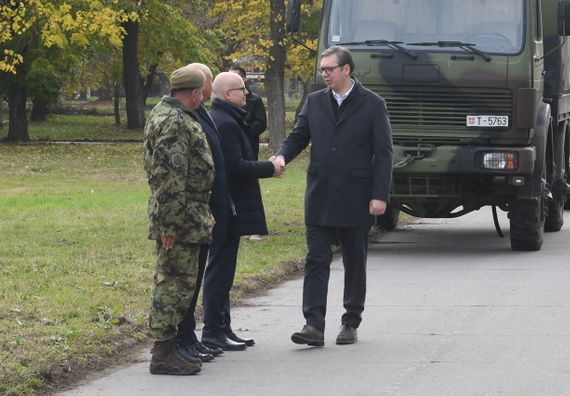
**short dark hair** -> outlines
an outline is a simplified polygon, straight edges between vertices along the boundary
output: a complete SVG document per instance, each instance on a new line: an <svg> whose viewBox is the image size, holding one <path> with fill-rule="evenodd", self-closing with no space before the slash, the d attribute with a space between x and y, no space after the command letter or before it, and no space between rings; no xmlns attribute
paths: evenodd
<svg viewBox="0 0 570 396"><path fill-rule="evenodd" d="M246 72L244 68L238 65L232 65L229 70L232 71L237 71L240 76L245 79L247 76Z"/></svg>
<svg viewBox="0 0 570 396"><path fill-rule="evenodd" d="M339 66L345 65L349 65L351 75L354 71L355 67L351 52L345 47L336 45L328 48L321 53L321 57L324 57L332 55L336 55L338 60Z"/></svg>

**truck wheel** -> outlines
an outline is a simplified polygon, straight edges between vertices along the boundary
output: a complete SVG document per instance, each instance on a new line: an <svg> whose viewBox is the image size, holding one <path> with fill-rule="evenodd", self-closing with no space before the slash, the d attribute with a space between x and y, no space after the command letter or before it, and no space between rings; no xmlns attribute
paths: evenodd
<svg viewBox="0 0 570 396"><path fill-rule="evenodd" d="M567 192L565 195L564 208L565 209L570 209L570 192ZM570 177L565 177L565 183L570 184ZM567 170L567 176L569 171L570 170Z"/></svg>
<svg viewBox="0 0 570 396"><path fill-rule="evenodd" d="M564 195L564 209L570 209L570 192L566 192ZM566 184L570 184L570 168L567 164L566 169L566 171L564 181Z"/></svg>
<svg viewBox="0 0 570 396"><path fill-rule="evenodd" d="M553 193L553 197L550 201L548 206L547 215L545 221L545 232L555 232L560 230L564 222L563 215L564 217L564 202L565 200L564 193L560 192Z"/></svg>
<svg viewBox="0 0 570 396"><path fill-rule="evenodd" d="M544 193L543 192L538 200L516 200L512 202L508 216L510 220L510 234L511 246L513 250L522 251L533 251L540 250L542 246L545 221Z"/></svg>
<svg viewBox="0 0 570 396"><path fill-rule="evenodd" d="M565 171L565 175L564 179L565 183L570 183L570 136L566 128L566 134L564 146L564 153ZM564 209L570 209L570 192L566 192L565 197Z"/></svg>
<svg viewBox="0 0 570 396"><path fill-rule="evenodd" d="M399 221L399 217L400 211L399 209L392 206L393 205L388 205L386 209L385 213L378 218L378 223L384 230L388 231L393 229L397 227Z"/></svg>
<svg viewBox="0 0 570 396"><path fill-rule="evenodd" d="M554 138L551 139L552 143L548 144L548 152L552 151L551 155L547 155L548 166L546 166L548 174L547 181L551 195L551 199L547 199L547 210L545 222L545 232L555 232L560 230L564 222L564 209L566 198L566 193L564 188L567 177L568 161L567 157L568 151L567 145L568 143L567 122L556 125L557 136L559 134L563 135L563 142L562 147L556 149L557 153L561 148L563 157L563 171L557 167L555 159L559 155L554 153L552 147L555 145Z"/></svg>

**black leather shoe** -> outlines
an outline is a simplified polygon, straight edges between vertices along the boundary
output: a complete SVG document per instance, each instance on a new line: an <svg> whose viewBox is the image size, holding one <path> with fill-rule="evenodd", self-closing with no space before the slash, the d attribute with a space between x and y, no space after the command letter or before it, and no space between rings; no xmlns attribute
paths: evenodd
<svg viewBox="0 0 570 396"><path fill-rule="evenodd" d="M358 333L356 328L350 326L344 325L343 325L336 339L336 344L341 345L357 343L357 335Z"/></svg>
<svg viewBox="0 0 570 396"><path fill-rule="evenodd" d="M188 360L193 359L198 359L202 362L208 362L214 360L214 355L210 354L203 353L194 348L194 345L185 343L178 343L177 347L180 353L184 358Z"/></svg>
<svg viewBox="0 0 570 396"><path fill-rule="evenodd" d="M209 348L220 348L225 351L236 351L245 350L247 347L245 343L237 342L231 340L224 334L214 336L202 336L202 343Z"/></svg>
<svg viewBox="0 0 570 396"><path fill-rule="evenodd" d="M315 327L311 325L305 325L301 331L292 334L291 339L294 343L299 344L305 344L311 346L324 346L324 333Z"/></svg>
<svg viewBox="0 0 570 396"><path fill-rule="evenodd" d="M220 348L209 348L207 347L199 341L196 341L193 345L194 348L198 351L205 354L210 354L214 356L215 357L219 356L223 354L223 350Z"/></svg>
<svg viewBox="0 0 570 396"><path fill-rule="evenodd" d="M231 340L235 342L244 343L247 347L255 345L255 341L252 339L243 339L239 337L230 329L226 329L226 336Z"/></svg>

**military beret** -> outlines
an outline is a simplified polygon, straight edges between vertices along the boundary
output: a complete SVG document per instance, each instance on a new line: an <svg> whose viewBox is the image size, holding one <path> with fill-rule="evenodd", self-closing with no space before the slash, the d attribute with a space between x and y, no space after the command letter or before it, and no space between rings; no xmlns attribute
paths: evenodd
<svg viewBox="0 0 570 396"><path fill-rule="evenodd" d="M198 88L203 86L206 79L205 75L201 70L187 66L185 66L174 71L170 76L170 85L172 90L179 89L191 89Z"/></svg>

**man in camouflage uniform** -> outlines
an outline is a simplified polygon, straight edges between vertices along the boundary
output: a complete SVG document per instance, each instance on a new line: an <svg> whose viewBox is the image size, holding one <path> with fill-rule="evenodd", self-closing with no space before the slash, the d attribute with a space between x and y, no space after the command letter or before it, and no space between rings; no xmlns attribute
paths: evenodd
<svg viewBox="0 0 570 396"><path fill-rule="evenodd" d="M158 105L152 110L145 131L145 168L151 190L151 196L148 203L149 239L156 240L157 257L153 296L150 314L150 329L155 342L153 347L150 373L157 374L189 375L201 371L201 360L185 356L177 346L175 340L178 326L190 303L196 284L199 256L202 245L210 243L214 221L208 205L209 195L214 179L214 164L207 140L193 112L201 103L205 75L199 70L184 67L173 72L170 77L171 95L163 97Z"/></svg>

